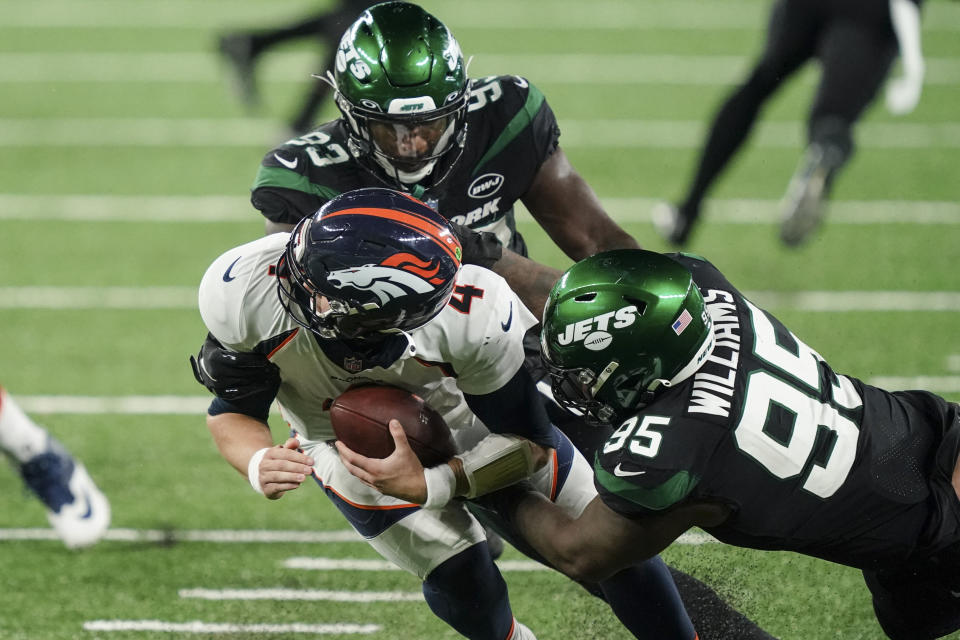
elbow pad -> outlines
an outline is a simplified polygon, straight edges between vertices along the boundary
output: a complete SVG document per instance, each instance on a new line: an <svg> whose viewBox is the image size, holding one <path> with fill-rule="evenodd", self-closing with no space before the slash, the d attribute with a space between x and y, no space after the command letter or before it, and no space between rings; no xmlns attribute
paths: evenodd
<svg viewBox="0 0 960 640"><path fill-rule="evenodd" d="M462 462L464 472L468 482L468 489L465 498L473 498L513 484L529 476L534 470L534 459L531 442L523 438L512 435L490 434L482 440L472 449L458 456Z"/></svg>

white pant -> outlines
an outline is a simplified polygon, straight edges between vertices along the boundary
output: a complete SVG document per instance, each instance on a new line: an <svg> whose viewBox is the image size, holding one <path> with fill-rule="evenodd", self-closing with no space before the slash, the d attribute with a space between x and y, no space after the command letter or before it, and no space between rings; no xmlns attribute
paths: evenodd
<svg viewBox="0 0 960 640"><path fill-rule="evenodd" d="M423 579L435 568L451 557L486 539L478 521L470 514L461 501L455 500L442 509L430 510L387 496L364 484L349 472L342 463L334 446L323 442L306 444L303 451L315 460L314 476L322 485L330 498L351 524L385 559ZM535 486L574 517L578 516L595 496L592 469L585 459L559 431L555 430L560 443L549 463L530 478Z"/></svg>

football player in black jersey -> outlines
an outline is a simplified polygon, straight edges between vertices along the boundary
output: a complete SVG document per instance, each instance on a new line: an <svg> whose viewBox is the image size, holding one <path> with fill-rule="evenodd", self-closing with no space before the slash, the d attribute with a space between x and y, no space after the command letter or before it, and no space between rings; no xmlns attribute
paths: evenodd
<svg viewBox="0 0 960 640"><path fill-rule="evenodd" d="M339 193L362 187L383 186L403 190L437 208L447 219L473 230L491 232L509 250L493 270L505 276L535 314L542 309L547 292L561 272L514 259L527 254L523 239L516 230L514 207L520 201L572 261L603 250L638 247L637 242L607 215L594 192L571 164L558 143L560 133L557 121L543 94L525 78L509 75L470 79L457 41L441 21L414 4L388 1L370 8L348 29L340 43L333 72L326 74L342 116L270 151L264 157L252 189L252 204L265 216L267 233L286 230Z"/></svg>
<svg viewBox="0 0 960 640"><path fill-rule="evenodd" d="M925 391L889 392L838 372L776 318L747 299L709 261L687 254L664 255L641 250L621 250L598 254L573 265L551 292L544 314L541 342L557 399L597 423L617 427L595 458L595 482L600 494L576 521L526 494L492 495L491 506L500 505L537 551L570 576L592 580L657 553L690 527L700 526L721 541L742 547L793 551L861 569L871 593L876 616L886 634L896 640L937 638L960 628L960 406Z"/></svg>
<svg viewBox="0 0 960 640"><path fill-rule="evenodd" d="M787 189L782 208L781 240L790 247L805 242L821 221L834 177L850 158L854 149L852 129L888 76L893 61L899 52L904 73L887 86L887 108L896 115L909 113L919 101L925 69L920 44L920 0L774 0L764 50L745 81L728 97L715 116L695 173L684 196L677 205L660 204L653 212L658 231L673 245L686 245L701 213L701 204L706 194L748 136L763 104L799 69L812 58L818 58L822 69L819 85L807 118L807 151Z"/></svg>
<svg viewBox="0 0 960 640"><path fill-rule="evenodd" d="M253 185L251 202L266 217L266 232L286 231L338 194L362 187L385 186L409 192L461 227L465 261L489 266L508 281L530 310L539 314L560 271L526 259L527 246L516 228L514 208L520 201L572 261L600 251L621 248L638 248L638 243L607 215L593 190L572 166L560 146L557 119L542 93L523 77L504 75L470 80L459 44L444 24L415 4L387 1L370 8L343 34L333 72L328 74L342 116L265 154ZM605 435L558 410L553 400L544 400L552 419L588 457ZM537 380L544 379L535 332L528 341L528 368Z"/></svg>

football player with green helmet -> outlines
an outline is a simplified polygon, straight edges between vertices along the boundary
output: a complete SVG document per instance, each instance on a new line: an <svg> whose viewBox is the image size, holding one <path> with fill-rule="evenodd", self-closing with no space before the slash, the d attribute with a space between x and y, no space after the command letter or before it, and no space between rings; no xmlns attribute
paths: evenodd
<svg viewBox="0 0 960 640"><path fill-rule="evenodd" d="M637 247L637 242L608 216L592 189L573 167L559 144L560 131L554 114L542 92L525 78L509 74L471 79L459 44L444 23L412 2L385 2L370 7L346 30L339 45L333 71L326 73L342 116L280 146L265 154L253 185L251 202L266 218L266 232L287 231L336 195L356 188L384 186L405 191L429 204L463 230L486 232L487 243L464 242L465 260L491 267L507 279L531 310L538 314L559 271L525 260L526 246L515 225L514 208L519 201L571 259L577 260L602 250Z"/></svg>
<svg viewBox="0 0 960 640"><path fill-rule="evenodd" d="M771 314L752 303L709 262L697 256L624 250L601 253L573 265L551 291L542 326L542 354L550 369L554 394L568 407L616 428L595 459L595 482L600 494L576 520L528 494L492 498L541 554L574 578L597 580L624 565L655 555L691 527L701 527L723 542L748 548L793 551L862 569L883 632L895 640L937 638L960 627L960 406L925 391L889 392L840 373Z"/></svg>

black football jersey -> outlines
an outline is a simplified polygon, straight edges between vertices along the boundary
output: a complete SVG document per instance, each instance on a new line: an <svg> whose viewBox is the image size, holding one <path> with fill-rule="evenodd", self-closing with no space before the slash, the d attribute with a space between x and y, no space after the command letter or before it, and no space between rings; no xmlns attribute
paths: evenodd
<svg viewBox="0 0 960 640"><path fill-rule="evenodd" d="M769 313L753 305L708 261L681 254L674 257L690 268L714 323L715 348L696 375L661 394L638 415L627 419L598 451L595 465L597 487L606 505L629 518L659 513L685 501L722 502L733 508L728 521L708 531L722 542L751 548L791 550L862 568L906 560L918 553L934 551L959 539L960 506L949 483L960 440L958 406L921 391L891 393L837 373L816 353Z"/></svg>
<svg viewBox="0 0 960 640"><path fill-rule="evenodd" d="M464 150L445 179L436 187L411 186L411 194L437 209L445 217L478 230L494 232L505 245L525 255L525 246L515 227L514 205L528 190L539 168L558 146L559 129L554 115L540 90L519 76L494 76L472 80ZM252 204L273 222L293 224L317 211L325 202L346 191L365 187L384 186L384 182L351 156L345 121L338 119L321 126L313 132L287 142L266 154L262 161L252 192ZM456 152L450 152L434 166L433 175L443 175Z"/></svg>

